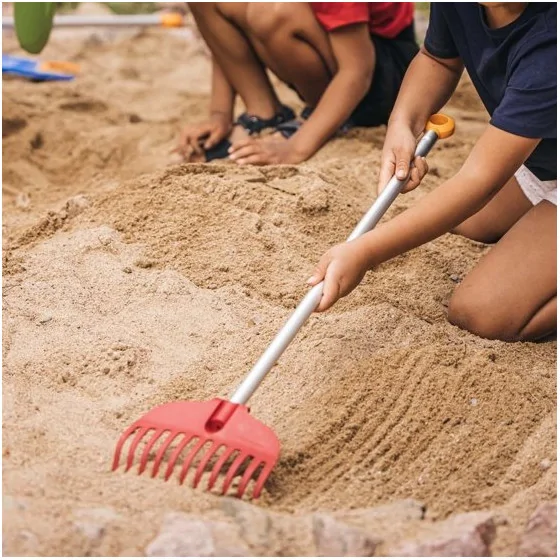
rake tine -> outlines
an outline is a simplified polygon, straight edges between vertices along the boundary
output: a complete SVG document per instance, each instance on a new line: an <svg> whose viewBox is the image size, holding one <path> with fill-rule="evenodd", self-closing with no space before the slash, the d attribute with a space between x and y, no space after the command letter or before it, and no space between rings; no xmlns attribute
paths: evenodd
<svg viewBox="0 0 560 560"><path fill-rule="evenodd" d="M182 484L186 476L191 463L198 452L203 446L207 442L201 438L198 443L194 446L188 454L184 461L182 469L180 473L179 479L179 483Z"/></svg>
<svg viewBox="0 0 560 560"><path fill-rule="evenodd" d="M254 457L253 459L245 471L239 485L237 493L237 497L241 498L245 490L247 485L251 479L252 476L262 462Z"/></svg>
<svg viewBox="0 0 560 560"><path fill-rule="evenodd" d="M222 488L222 494L226 494L232 481L235 476L238 469L244 461L248 456L240 453L233 462L228 471Z"/></svg>
<svg viewBox="0 0 560 560"><path fill-rule="evenodd" d="M151 476L153 478L158 474L159 468L162 461L164 455L167 449L171 443L175 438L178 435L177 432L171 432L166 439L157 452L153 467L152 469Z"/></svg>
<svg viewBox="0 0 560 560"><path fill-rule="evenodd" d="M221 468L236 450L235 449L227 450L226 448L214 466L208 484L208 490L212 489L219 475Z"/></svg>
<svg viewBox="0 0 560 560"><path fill-rule="evenodd" d="M211 448L207 450L207 451L201 460L197 468L193 482L193 488L197 487L203 474L208 463L214 454L220 446L219 442L218 444L214 443Z"/></svg>
<svg viewBox="0 0 560 560"><path fill-rule="evenodd" d="M138 473L140 475L143 473L147 465L148 461L149 454L156 442L160 437L165 430L163 429L158 429L153 435L145 447L141 457Z"/></svg>
<svg viewBox="0 0 560 560"><path fill-rule="evenodd" d="M177 447L170 458L168 466L165 473L165 482L169 479L174 469L175 463L180 454L186 445L197 436L189 435L185 434L185 437Z"/></svg>
<svg viewBox="0 0 560 560"><path fill-rule="evenodd" d="M129 470L133 463L134 459L134 455L136 451L138 445L141 440L146 434L150 428L142 428L136 435L133 439L129 449L126 465L125 472Z"/></svg>
<svg viewBox="0 0 560 560"><path fill-rule="evenodd" d="M120 455L125 442L129 437L139 426L132 425L122 434L117 444L115 451L112 468L113 471L117 469L120 461Z"/></svg>
<svg viewBox="0 0 560 560"><path fill-rule="evenodd" d="M258 478L253 491L253 498L256 499L258 498L265 483L272 470L274 464L265 463L261 472Z"/></svg>

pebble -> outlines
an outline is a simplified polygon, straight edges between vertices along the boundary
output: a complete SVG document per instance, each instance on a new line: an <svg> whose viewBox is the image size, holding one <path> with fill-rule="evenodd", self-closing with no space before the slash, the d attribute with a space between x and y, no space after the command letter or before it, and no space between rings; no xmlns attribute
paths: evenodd
<svg viewBox="0 0 560 560"><path fill-rule="evenodd" d="M389 548L387 556L418 557L437 557L441 556L456 557L477 557L490 556L490 547L496 535L496 524L493 515L487 512L471 512L455 515L443 521L430 524L422 535L415 539L399 543Z"/></svg>
<svg viewBox="0 0 560 560"><path fill-rule="evenodd" d="M377 547L382 541L361 530L341 522L337 521L328 515L316 513L313 517L313 536L317 554L318 556L327 557L354 557L373 556Z"/></svg>
<svg viewBox="0 0 560 560"><path fill-rule="evenodd" d="M479 401L475 398L473 398L470 400L470 404L473 406L477 406L478 402Z"/></svg>
<svg viewBox="0 0 560 560"><path fill-rule="evenodd" d="M517 555L521 557L556 557L556 552L557 548L556 543L557 518L556 503L550 502L539 505L528 521L525 533L521 539Z"/></svg>
<svg viewBox="0 0 560 560"><path fill-rule="evenodd" d="M52 315L48 313L44 313L39 317L38 321L40 324L44 324L49 322L53 319Z"/></svg>
<svg viewBox="0 0 560 560"><path fill-rule="evenodd" d="M112 508L85 508L74 511L74 527L94 544L98 544L105 534L107 526L119 516Z"/></svg>
<svg viewBox="0 0 560 560"><path fill-rule="evenodd" d="M237 530L233 525L225 523L198 519L179 512L174 512L165 515L159 533L147 546L145 550L145 555L151 557L182 557L186 556L209 557L218 556L237 557L252 556L251 552L237 537Z"/></svg>
<svg viewBox="0 0 560 560"><path fill-rule="evenodd" d="M132 271L131 267L127 266L123 268L123 272L128 274L132 273Z"/></svg>
<svg viewBox="0 0 560 560"><path fill-rule="evenodd" d="M81 195L76 196L71 198L67 201L65 206L68 217L73 217L79 214L85 210L90 204L89 200L85 196Z"/></svg>
<svg viewBox="0 0 560 560"><path fill-rule="evenodd" d="M459 276L455 274L451 274L449 277L452 281L456 283L460 281L460 277Z"/></svg>
<svg viewBox="0 0 560 560"><path fill-rule="evenodd" d="M541 461L540 460L539 466L543 471L547 470L552 466L552 462L550 459L546 458Z"/></svg>

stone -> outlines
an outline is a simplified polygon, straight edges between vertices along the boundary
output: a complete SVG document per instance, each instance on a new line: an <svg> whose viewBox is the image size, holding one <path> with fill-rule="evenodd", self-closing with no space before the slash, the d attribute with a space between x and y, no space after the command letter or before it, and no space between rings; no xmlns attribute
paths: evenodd
<svg viewBox="0 0 560 560"><path fill-rule="evenodd" d="M78 531L94 544L98 544L102 539L105 534L106 529L109 524L119 516L112 508L82 508L84 509L74 510L74 525Z"/></svg>
<svg viewBox="0 0 560 560"><path fill-rule="evenodd" d="M417 538L390 546L388 552L388 556L420 557L463 556L478 557L490 555L490 547L496 535L496 526L493 514L486 512L468 512L470 513L458 514L440 522L431 523L425 526Z"/></svg>
<svg viewBox="0 0 560 560"><path fill-rule="evenodd" d="M68 217L72 218L82 213L85 209L89 207L90 203L87 197L81 195L77 195L67 200L65 207L66 212Z"/></svg>
<svg viewBox="0 0 560 560"><path fill-rule="evenodd" d="M238 537L236 527L227 523L198 519L183 513L175 512L165 514L159 534L146 546L145 555L152 557L187 557L191 556L206 557L224 556L229 557L237 557L252 556L251 552L247 547Z"/></svg>
<svg viewBox="0 0 560 560"><path fill-rule="evenodd" d="M552 462L550 459L546 458L541 461L540 460L539 466L543 471L547 470L552 466Z"/></svg>
<svg viewBox="0 0 560 560"><path fill-rule="evenodd" d="M237 529L239 538L248 545L255 555L262 556L303 556L313 545L311 516L297 517L290 515L266 511L259 507L236 499L227 498L221 501L221 508Z"/></svg>
<svg viewBox="0 0 560 560"><path fill-rule="evenodd" d="M51 314L49 313L44 313L39 316L38 321L39 324L44 324L50 322L53 318Z"/></svg>
<svg viewBox="0 0 560 560"><path fill-rule="evenodd" d="M556 539L557 526L556 503L549 502L539 505L529 519L525 532L521 539L517 554L517 556L526 557L555 557L557 548L557 537Z"/></svg>
<svg viewBox="0 0 560 560"><path fill-rule="evenodd" d="M373 556L375 552L377 545L381 543L380 539L375 538L364 531L341 522L337 521L329 515L318 513L312 516L313 530L313 535L317 556L328 557L342 557Z"/></svg>
<svg viewBox="0 0 560 560"><path fill-rule="evenodd" d="M13 496L7 495L2 496L2 509L6 511L23 511L27 508L27 504L25 500Z"/></svg>

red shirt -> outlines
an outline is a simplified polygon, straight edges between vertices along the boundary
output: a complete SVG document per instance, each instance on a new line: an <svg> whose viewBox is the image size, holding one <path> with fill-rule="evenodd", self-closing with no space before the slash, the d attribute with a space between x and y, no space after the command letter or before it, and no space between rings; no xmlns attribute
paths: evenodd
<svg viewBox="0 0 560 560"><path fill-rule="evenodd" d="M414 12L414 2L372 2L368 3L348 2L310 2L311 7L317 19L327 32L347 25L368 22L370 33L387 38L394 38L413 22Z"/></svg>

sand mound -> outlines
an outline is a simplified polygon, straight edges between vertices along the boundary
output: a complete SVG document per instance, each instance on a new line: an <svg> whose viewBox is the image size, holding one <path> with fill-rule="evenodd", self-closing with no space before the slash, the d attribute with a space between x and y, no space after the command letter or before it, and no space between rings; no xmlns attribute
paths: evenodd
<svg viewBox="0 0 560 560"><path fill-rule="evenodd" d="M485 552L515 554L526 521L540 502L555 499L555 343L511 344L482 340L450 326L445 319L446 304L454 287L486 250L483 245L448 235L369 274L360 288L326 315L314 316L251 401L252 413L276 431L283 445L282 458L255 508L160 480L108 472L113 447L122 429L151 407L171 400L227 397L255 361L305 291L304 281L322 251L345 237L372 200L384 130L356 131L332 142L306 165L242 169L227 164L163 166L179 123L205 111L207 60L199 45L189 45L185 37L151 32L133 36L82 35L49 45L52 54L68 52L85 67L84 76L72 84L32 84L8 81L3 84L4 214L4 439L5 549L7 553L138 555L153 540L163 520L164 528L147 553L161 553L173 532L229 535L245 554L315 554L342 525L352 526L352 543L364 554L404 554L415 541L469 527ZM432 172L420 190L398 200L389 214L400 212L460 166L486 119L467 99L468 82L450 111L459 117L457 136L436 147L430 159ZM201 536L197 552L210 552Z"/></svg>

